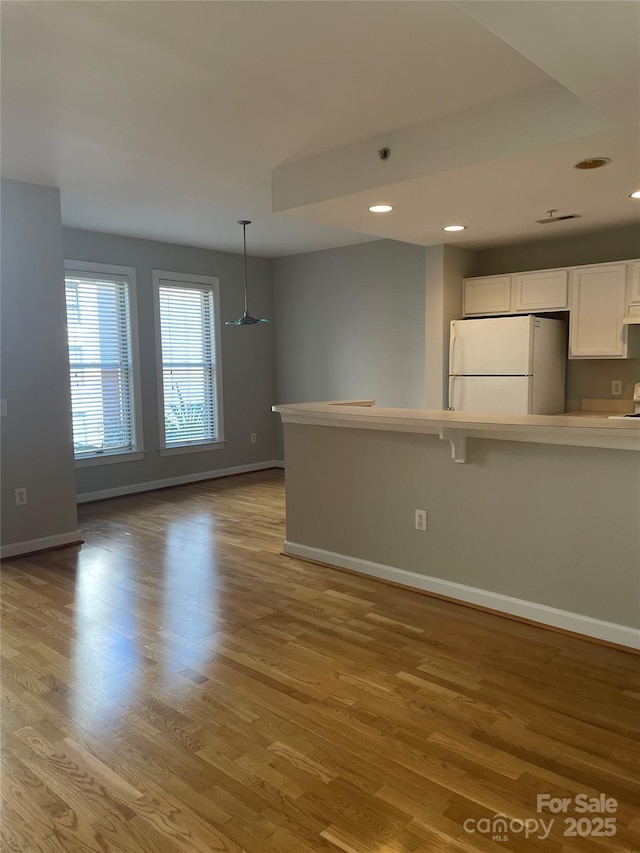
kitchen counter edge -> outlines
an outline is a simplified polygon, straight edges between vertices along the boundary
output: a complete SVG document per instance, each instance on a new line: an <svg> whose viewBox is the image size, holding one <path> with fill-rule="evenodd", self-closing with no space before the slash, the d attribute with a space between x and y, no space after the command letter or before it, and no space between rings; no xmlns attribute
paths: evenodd
<svg viewBox="0 0 640 853"><path fill-rule="evenodd" d="M324 426L435 434L451 443L454 461L465 461L465 444L467 438L493 439L636 451L640 451L640 419L614 419L565 415L514 415L384 407L376 406L374 400L345 400L273 405L272 410L281 415L282 422Z"/></svg>

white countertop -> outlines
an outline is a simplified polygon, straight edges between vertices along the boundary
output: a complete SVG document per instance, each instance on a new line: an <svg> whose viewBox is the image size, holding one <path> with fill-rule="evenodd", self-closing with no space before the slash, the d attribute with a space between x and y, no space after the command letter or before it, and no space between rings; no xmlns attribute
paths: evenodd
<svg viewBox="0 0 640 853"><path fill-rule="evenodd" d="M585 417L583 413L560 415L520 415L379 407L371 400L347 400L290 404L273 406L273 411L280 414L284 423L299 423L312 425L435 434L451 442L455 456L464 456L463 445L467 437L568 445L640 451L640 419L609 419L607 415Z"/></svg>

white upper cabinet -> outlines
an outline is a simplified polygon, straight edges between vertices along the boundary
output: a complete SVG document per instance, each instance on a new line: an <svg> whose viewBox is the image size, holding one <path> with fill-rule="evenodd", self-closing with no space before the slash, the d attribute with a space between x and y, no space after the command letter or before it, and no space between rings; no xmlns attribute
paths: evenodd
<svg viewBox="0 0 640 853"><path fill-rule="evenodd" d="M465 279L463 283L463 316L490 316L503 314L528 313L562 310L566 310L568 306L568 271L564 269L552 269L506 275Z"/></svg>
<svg viewBox="0 0 640 853"><path fill-rule="evenodd" d="M638 357L640 352L640 259L624 261L463 279L463 317L490 317L500 315L536 314L568 310L570 317L569 357L573 359L587 358L613 359Z"/></svg>
<svg viewBox="0 0 640 853"><path fill-rule="evenodd" d="M628 358L627 333L623 324L627 301L626 295L627 281L627 264L621 263L578 267L571 271L570 334L569 358Z"/></svg>
<svg viewBox="0 0 640 853"><path fill-rule="evenodd" d="M630 304L640 304L640 261L636 261L631 264L631 283Z"/></svg>
<svg viewBox="0 0 640 853"><path fill-rule="evenodd" d="M566 309L568 304L568 271L564 269L553 269L514 274L513 279L513 289L512 312L535 312Z"/></svg>
<svg viewBox="0 0 640 853"><path fill-rule="evenodd" d="M504 276L493 276L469 279L465 279L463 283L463 312L465 316L507 314L511 309L511 275Z"/></svg>

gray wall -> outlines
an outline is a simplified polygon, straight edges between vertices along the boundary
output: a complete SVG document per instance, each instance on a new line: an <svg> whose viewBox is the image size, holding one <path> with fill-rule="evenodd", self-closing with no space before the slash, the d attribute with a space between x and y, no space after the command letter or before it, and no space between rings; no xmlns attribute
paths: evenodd
<svg viewBox="0 0 640 853"><path fill-rule="evenodd" d="M640 382L640 358L634 359L601 359L569 360L567 364L566 391L567 411L578 411L581 407L581 401L585 399L610 399L615 401L624 400L630 412L633 408L632 398L635 383ZM611 392L613 380L618 380L622 382L622 395L614 397Z"/></svg>
<svg viewBox="0 0 640 853"><path fill-rule="evenodd" d="M473 275L489 275L530 270L632 259L640 257L640 223L611 228L574 236L556 237L530 242L515 244L478 251L477 256L477 268ZM557 227L562 228L562 222ZM540 226L552 228L555 226Z"/></svg>
<svg viewBox="0 0 640 853"><path fill-rule="evenodd" d="M1 522L2 544L6 545L74 532L77 528L73 454L71 434L70 394L63 268L62 234L59 190L3 179L1 186L1 396L7 400L7 416L1 420ZM15 506L14 488L27 487L28 505Z"/></svg>
<svg viewBox="0 0 640 853"><path fill-rule="evenodd" d="M448 405L448 386L450 321L462 317L462 279L475 274L477 259L475 252L451 245L440 244L426 247L425 252L425 336L425 406L429 409L442 409Z"/></svg>
<svg viewBox="0 0 640 853"><path fill-rule="evenodd" d="M452 463L449 444L429 435L287 424L287 537L289 541L502 594L633 627L640 627L640 530L637 525L640 502L640 453L623 451L503 441L470 439L467 464ZM428 510L428 533L414 530L414 508Z"/></svg>
<svg viewBox="0 0 640 853"><path fill-rule="evenodd" d="M640 223L569 237L555 238L495 248L477 252L476 270L473 275L488 275L537 269L634 259L640 257ZM585 398L622 399L611 395L611 384L613 380L621 380L623 384L623 400L631 401L634 383L640 382L640 359L608 360L569 360L567 367L566 392L567 410L572 411L580 408L580 401Z"/></svg>
<svg viewBox="0 0 640 853"><path fill-rule="evenodd" d="M274 323L251 327L222 327L223 395L226 447L222 450L199 452L161 457L159 453L159 418L152 280L152 268L190 274L219 277L222 320L240 317L243 306L243 276L241 255L74 229L64 229L64 252L67 259L133 266L136 270L141 361L142 399L145 460L77 469L77 489L79 494L206 472L274 459L276 417L270 410L275 400L273 364ZM269 261L249 257L249 303L252 314L273 319L272 292ZM250 445L251 432L257 433L257 444Z"/></svg>
<svg viewBox="0 0 640 853"><path fill-rule="evenodd" d="M424 407L424 283L425 258L424 247L383 240L358 245L286 257L274 261L274 294L277 325L276 346L276 396L280 403L352 398L372 398L381 406Z"/></svg>

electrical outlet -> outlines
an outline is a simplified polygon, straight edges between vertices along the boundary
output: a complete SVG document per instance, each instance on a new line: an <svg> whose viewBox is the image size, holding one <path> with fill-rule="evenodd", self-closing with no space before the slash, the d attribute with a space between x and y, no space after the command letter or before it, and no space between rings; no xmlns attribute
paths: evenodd
<svg viewBox="0 0 640 853"><path fill-rule="evenodd" d="M622 380L612 380L611 391L612 396L622 396Z"/></svg>
<svg viewBox="0 0 640 853"><path fill-rule="evenodd" d="M250 440L251 444L255 444L257 440L257 436L256 433L251 433L250 438Z"/></svg>
<svg viewBox="0 0 640 853"><path fill-rule="evenodd" d="M425 532L427 531L427 510L415 509L415 529Z"/></svg>
<svg viewBox="0 0 640 853"><path fill-rule="evenodd" d="M17 506L26 505L27 503L27 489L23 487L15 489L15 503Z"/></svg>

